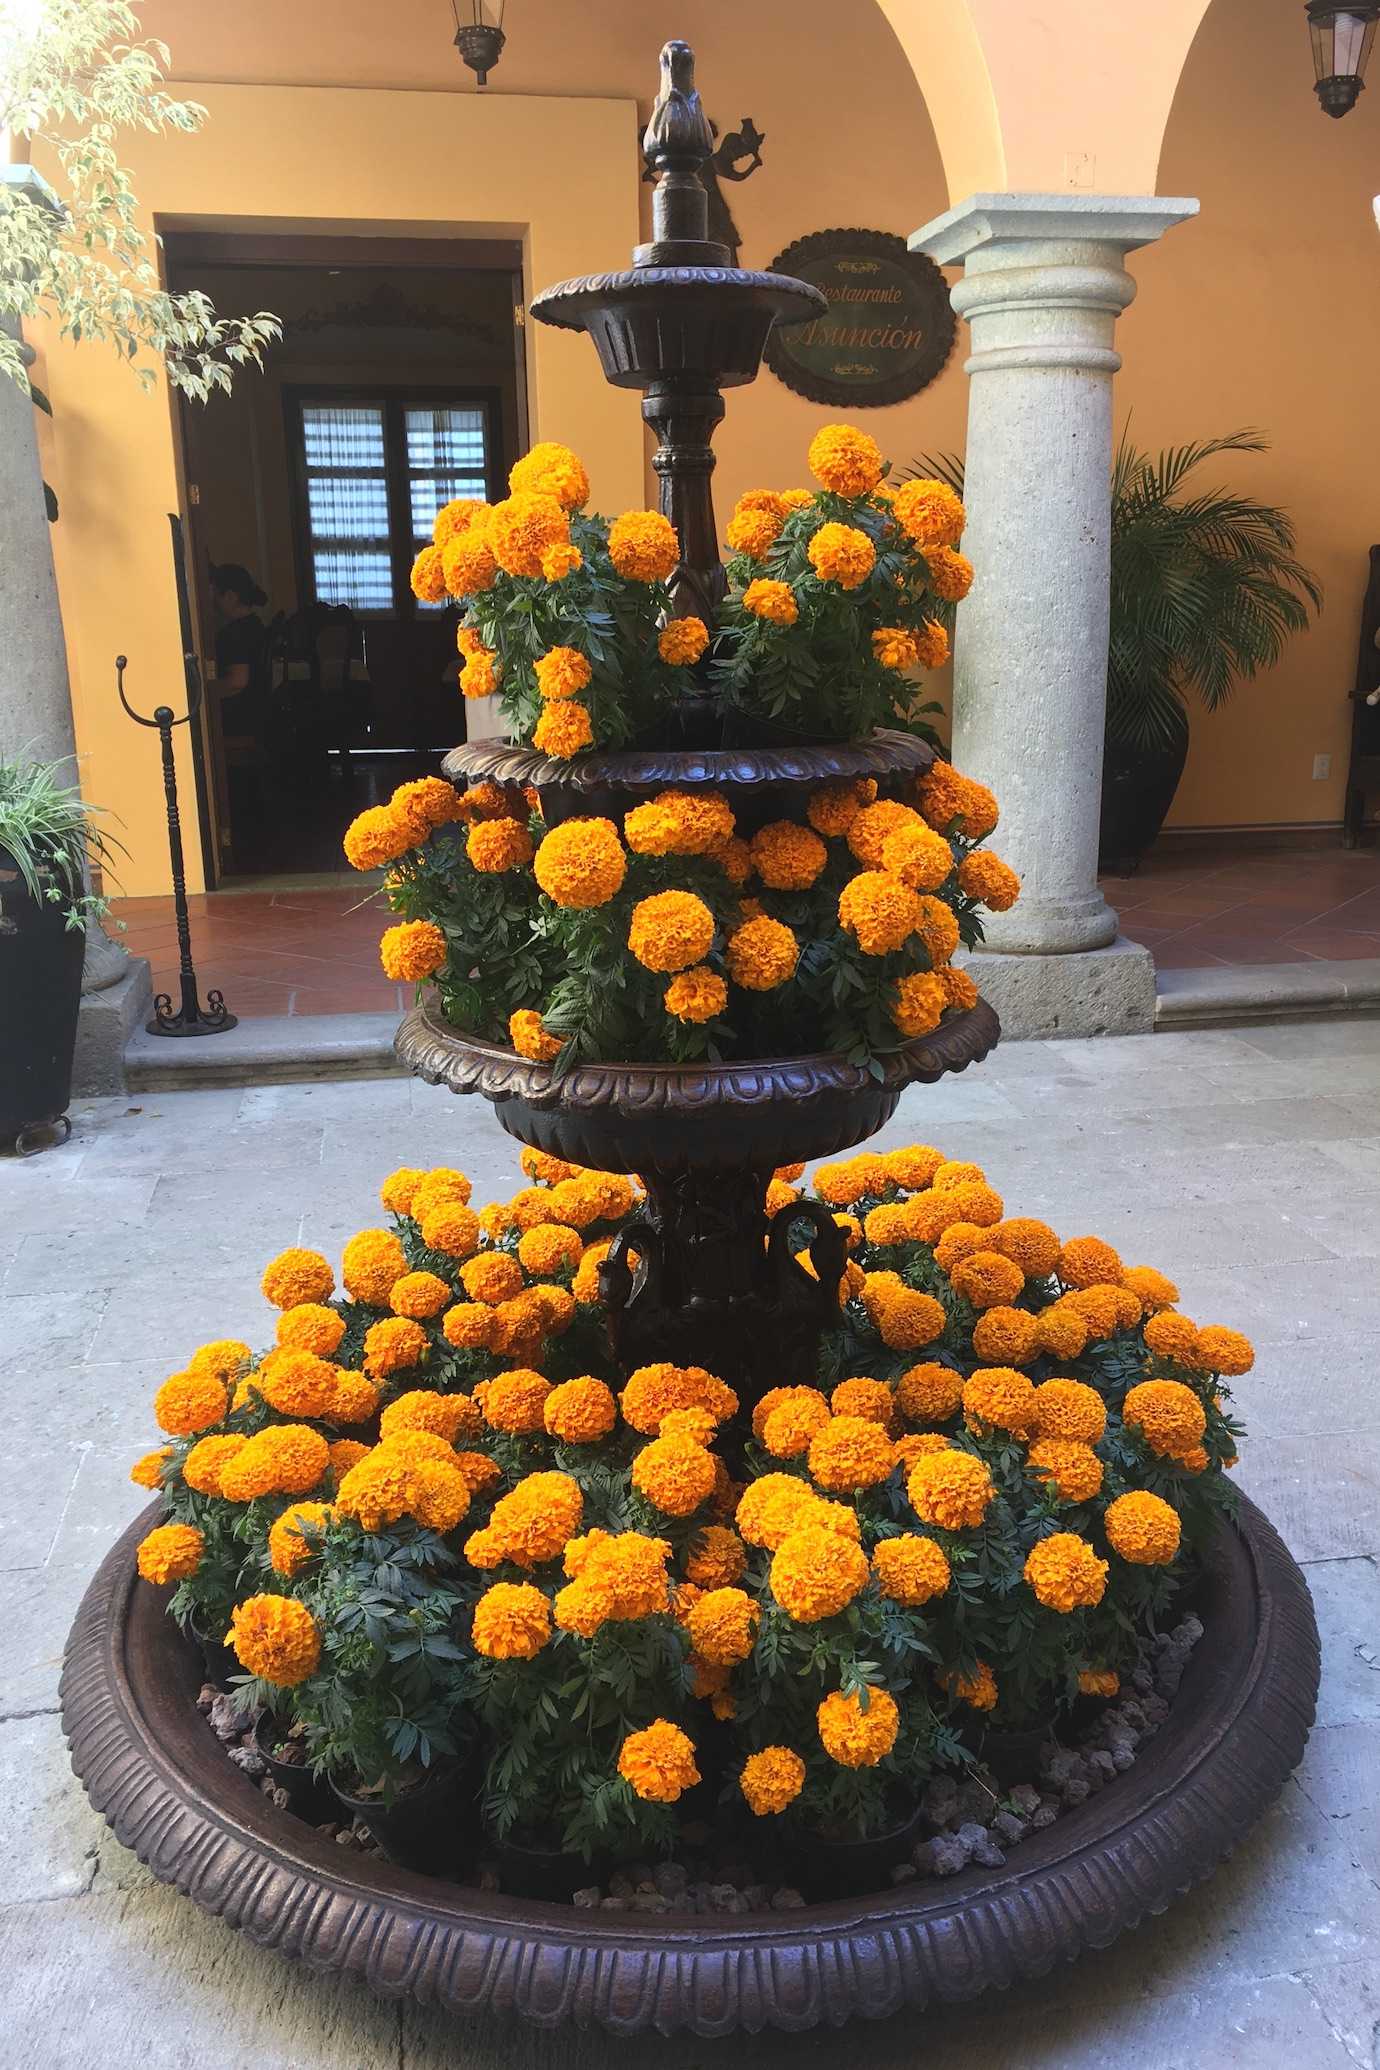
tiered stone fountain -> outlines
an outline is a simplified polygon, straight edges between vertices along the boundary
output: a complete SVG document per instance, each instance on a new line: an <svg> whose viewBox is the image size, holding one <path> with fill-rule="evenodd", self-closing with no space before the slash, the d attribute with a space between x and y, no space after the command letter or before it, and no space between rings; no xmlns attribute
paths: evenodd
<svg viewBox="0 0 1380 2070"><path fill-rule="evenodd" d="M357 1971L379 1990L465 2010L511 2009L540 2024L597 2022L617 2031L799 2027L977 1995L1106 1942L1212 1869L1280 1788L1302 1752L1317 1684L1317 1638L1304 1583L1266 1519L1244 1502L1240 1529L1219 1534L1197 1607L1207 1628L1169 1720L1129 1775L1024 1844L1011 1866L783 1914L640 1919L481 1894L343 1851L272 1808L222 1756L194 1707L201 1661L134 1574L133 1550L147 1517L111 1552L74 1626L62 1688L77 1772L119 1836L162 1877L257 1940L321 1969ZM512 1135L581 1164L644 1176L648 1207L613 1252L603 1278L615 1355L627 1368L661 1357L708 1366L751 1399L785 1372L809 1377L841 1264L840 1233L821 1209L811 1247L818 1278L802 1272L765 1219L763 1196L773 1168L858 1144L890 1118L903 1089L981 1059L998 1039L996 1016L982 1003L885 1059L880 1077L836 1054L715 1065L582 1064L557 1083L548 1068L459 1033L429 1001L402 1023L398 1053L426 1079L487 1096ZM537 318L590 333L610 382L643 391L665 508L681 538L675 605L712 623L725 589L709 485L723 388L753 380L771 324L814 314L820 297L801 281L732 267L728 250L708 240L699 168L712 148L686 45L668 44L645 152L658 176L653 237L626 272L566 282L535 300ZM886 793L929 764L928 747L887 730L847 743L727 746L710 698L691 694L665 742L563 762L491 743L456 750L445 766L457 785L486 778L537 789L548 825L590 811L617 816L665 786L711 786L727 795L743 832L784 815L824 778L868 774Z"/></svg>

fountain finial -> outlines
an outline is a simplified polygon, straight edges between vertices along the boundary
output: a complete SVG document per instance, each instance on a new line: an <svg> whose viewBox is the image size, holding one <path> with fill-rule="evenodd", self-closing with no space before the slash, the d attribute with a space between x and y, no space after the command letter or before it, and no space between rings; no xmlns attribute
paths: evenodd
<svg viewBox="0 0 1380 2070"><path fill-rule="evenodd" d="M660 86L643 139L644 157L658 178L652 201L653 231L651 244L638 247L633 260L637 266L695 265L727 266L733 257L728 248L708 237L708 197L699 172L714 150L713 134L694 83L695 58L690 45L673 39L664 45L660 55Z"/></svg>

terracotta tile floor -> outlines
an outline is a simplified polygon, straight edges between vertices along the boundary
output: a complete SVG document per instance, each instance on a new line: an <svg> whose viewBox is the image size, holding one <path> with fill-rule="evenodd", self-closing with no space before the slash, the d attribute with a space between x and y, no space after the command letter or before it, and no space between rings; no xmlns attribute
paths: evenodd
<svg viewBox="0 0 1380 2070"><path fill-rule="evenodd" d="M1149 858L1135 877L1102 879L1104 892L1120 913L1124 934L1151 947L1162 969L1380 957L1380 851L1328 849ZM387 983L379 969L377 943L387 918L380 904L359 904L365 887L352 884L309 889L227 892L194 897L190 903L194 961L203 990L217 986L240 1017L404 1010L408 989ZM152 962L156 989L176 992L177 946L171 898L116 900L114 914L126 922L125 946Z"/></svg>
<svg viewBox="0 0 1380 2070"><path fill-rule="evenodd" d="M1343 850L1339 846L1313 850L1284 849L1245 853L1150 856L1133 877L1103 877L1102 890L1120 914L1123 934L1150 947L1160 968L1186 968L1380 957L1380 849Z"/></svg>

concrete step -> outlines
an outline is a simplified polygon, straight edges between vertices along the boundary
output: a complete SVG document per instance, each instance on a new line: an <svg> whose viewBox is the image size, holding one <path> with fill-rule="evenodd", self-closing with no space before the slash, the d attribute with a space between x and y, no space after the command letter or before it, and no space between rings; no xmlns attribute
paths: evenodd
<svg viewBox="0 0 1380 2070"><path fill-rule="evenodd" d="M1229 1026L1342 1014L1380 1014L1380 957L1182 970L1157 970L1155 1030Z"/></svg>
<svg viewBox="0 0 1380 2070"><path fill-rule="evenodd" d="M125 1078L128 1090L152 1091L210 1086L374 1077L401 1072L392 1047L399 1020L395 1014L342 1013L316 1016L270 1016L245 1018L224 1033L188 1038L150 1035L141 1025L125 1049Z"/></svg>

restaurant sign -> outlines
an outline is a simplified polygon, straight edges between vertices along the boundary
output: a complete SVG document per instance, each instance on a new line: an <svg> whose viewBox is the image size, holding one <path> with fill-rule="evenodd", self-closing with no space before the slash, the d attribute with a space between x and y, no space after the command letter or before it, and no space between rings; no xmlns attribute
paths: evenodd
<svg viewBox="0 0 1380 2070"><path fill-rule="evenodd" d="M771 331L765 355L771 370L789 387L814 402L859 407L891 405L920 392L942 371L954 344L955 322L946 281L938 266L924 254L910 251L899 235L854 229L817 232L792 244L772 262L772 270L808 281L827 297L828 309L816 318Z"/></svg>

